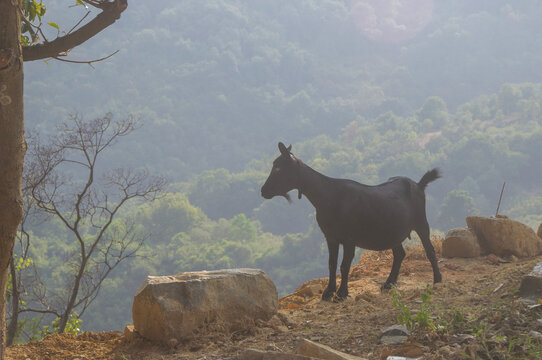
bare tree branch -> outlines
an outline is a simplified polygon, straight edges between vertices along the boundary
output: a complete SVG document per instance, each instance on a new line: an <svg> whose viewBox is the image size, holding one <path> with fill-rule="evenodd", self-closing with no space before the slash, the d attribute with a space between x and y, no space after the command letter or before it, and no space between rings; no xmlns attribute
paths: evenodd
<svg viewBox="0 0 542 360"><path fill-rule="evenodd" d="M166 186L166 180L160 177L150 176L148 171L137 171L122 169L115 169L106 173L101 180L95 174L103 152L116 143L119 138L127 135L137 128L137 122L132 116L119 121L114 121L111 114L86 122L80 116L72 116L70 121L58 127L58 134L50 138L45 146L37 136L29 142L29 159L27 163L33 166L27 173L25 188L35 209L58 219L72 235L78 249L65 254L70 257L64 261L69 271L64 289L57 294L48 291L41 282L37 284L34 304L41 304L42 308L22 309L18 310L60 314L60 332L64 330L70 315L76 308L81 315L98 295L103 282L122 261L136 256L137 252L148 237L139 230L135 224L116 219L121 208L129 201L136 199L151 201L157 198ZM60 174L65 167L78 168L76 172L85 174L77 180L68 180Z"/></svg>
<svg viewBox="0 0 542 360"><path fill-rule="evenodd" d="M29 46L23 47L23 57L24 61L31 61L48 58L55 58L67 54L70 50L96 35L119 19L121 14L127 7L127 0L115 0L111 1L105 0L100 1L83 1L86 3L102 10L96 17L89 22L78 29L54 40L50 42L46 42Z"/></svg>
<svg viewBox="0 0 542 360"><path fill-rule="evenodd" d="M82 64L87 64L92 67L94 67L92 65L93 63L102 61L107 59L113 56L119 52L119 50L117 50L112 53L111 54L101 58L90 60L80 60L82 61L64 59L59 56L63 56L64 55L54 56L53 58L59 61L71 63Z"/></svg>

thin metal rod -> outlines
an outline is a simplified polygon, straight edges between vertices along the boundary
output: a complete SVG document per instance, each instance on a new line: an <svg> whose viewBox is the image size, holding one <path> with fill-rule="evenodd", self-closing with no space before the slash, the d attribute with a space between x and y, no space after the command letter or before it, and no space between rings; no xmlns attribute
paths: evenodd
<svg viewBox="0 0 542 360"><path fill-rule="evenodd" d="M499 210L503 194L506 182L504 182L502 188L499 199L497 208L496 212L495 217L497 217Z"/></svg>

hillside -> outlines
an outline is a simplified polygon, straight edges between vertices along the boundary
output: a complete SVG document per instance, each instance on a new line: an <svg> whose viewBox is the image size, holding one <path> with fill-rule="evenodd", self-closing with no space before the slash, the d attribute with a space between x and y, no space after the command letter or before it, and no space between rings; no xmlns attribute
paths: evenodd
<svg viewBox="0 0 542 360"><path fill-rule="evenodd" d="M51 335L40 341L8 348L8 359L128 359L133 360L156 359L236 359L239 353L248 348L292 353L301 339L306 338L354 355L372 359L384 358L388 355L399 355L431 359L458 359L465 358L498 359L505 358L534 359L542 357L542 344L537 332L541 326L542 308L529 306L516 298L516 294L521 280L542 257L509 261L492 256L469 259L441 259L440 266L445 282L432 287L429 310L425 311L436 330L415 329L405 345L389 346L378 344L381 330L397 323L398 310L394 306L390 292L381 293L379 288L388 274L391 264L391 254L386 252L367 252L361 255L360 263L352 268L349 299L341 303L320 302L318 292L325 284L325 279L315 279L302 285L292 294L280 299L281 313L285 314L289 328L273 319L267 324L257 324L249 332L224 334L212 331L203 331L192 340L172 348L158 346L141 339L130 337L119 332L85 333L79 336L67 335ZM430 267L420 248L408 248L399 281L400 302L415 313L420 309L425 288L432 278Z"/></svg>

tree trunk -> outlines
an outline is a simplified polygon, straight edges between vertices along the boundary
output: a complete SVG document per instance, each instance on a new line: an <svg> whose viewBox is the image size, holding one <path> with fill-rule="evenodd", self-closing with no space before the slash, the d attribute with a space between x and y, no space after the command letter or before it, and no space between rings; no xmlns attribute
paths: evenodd
<svg viewBox="0 0 542 360"><path fill-rule="evenodd" d="M11 305L11 316L8 326L7 324L6 346L12 345L16 334L17 330L19 311L19 290L17 282L17 277L13 255L10 262L10 268L12 288Z"/></svg>
<svg viewBox="0 0 542 360"><path fill-rule="evenodd" d="M21 21L19 13L20 0L0 0L0 12L2 19L0 23L0 360L4 359L5 341L5 330L6 294L9 266L18 226L23 214L21 187L23 163L26 146L24 138L23 83L23 61L20 41Z"/></svg>
<svg viewBox="0 0 542 360"><path fill-rule="evenodd" d="M60 318L58 333L60 334L64 333L67 323L72 312L75 306L75 304L79 290L80 285L88 259L83 257L77 276L75 278L75 282L68 302L66 306L65 311Z"/></svg>

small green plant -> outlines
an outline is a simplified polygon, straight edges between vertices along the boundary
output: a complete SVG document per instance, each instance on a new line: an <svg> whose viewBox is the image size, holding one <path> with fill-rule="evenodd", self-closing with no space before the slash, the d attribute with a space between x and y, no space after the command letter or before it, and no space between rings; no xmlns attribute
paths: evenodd
<svg viewBox="0 0 542 360"><path fill-rule="evenodd" d="M421 294L421 301L420 308L414 316L413 313L405 304L402 300L402 296L398 289L394 288L391 293L392 297L393 306L399 310L399 313L397 319L399 323L406 326L409 331L416 329L424 329L432 331L436 329L432 316L432 308L430 303L432 291L430 286L426 286L424 290Z"/></svg>
<svg viewBox="0 0 542 360"><path fill-rule="evenodd" d="M78 335L82 333L80 326L82 320L78 318L78 314L73 311L70 315L65 328L64 333ZM57 318L51 322L51 325L47 325L42 328L41 333L41 337L45 337L47 335L51 334L58 333L59 330L60 318Z"/></svg>
<svg viewBox="0 0 542 360"><path fill-rule="evenodd" d="M399 315L398 313L397 319L399 323L406 326L409 331L413 329L414 323L411 310L407 308L405 304L402 300L402 296L397 288L393 288L391 294L392 298L393 306L399 310Z"/></svg>

